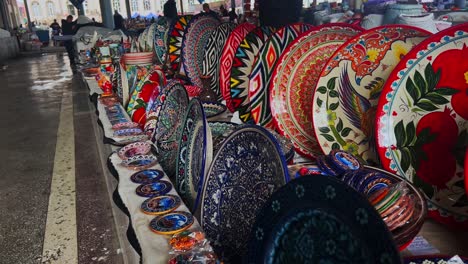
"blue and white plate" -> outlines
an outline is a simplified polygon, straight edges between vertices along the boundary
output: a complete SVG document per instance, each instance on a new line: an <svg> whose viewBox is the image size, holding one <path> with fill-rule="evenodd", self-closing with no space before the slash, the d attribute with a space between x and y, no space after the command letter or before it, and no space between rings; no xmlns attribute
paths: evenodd
<svg viewBox="0 0 468 264"><path fill-rule="evenodd" d="M189 213L181 211L171 213L164 215L155 217L150 223L150 229L157 234L170 235L174 234L179 233L189 228L194 222L193 216Z"/></svg>

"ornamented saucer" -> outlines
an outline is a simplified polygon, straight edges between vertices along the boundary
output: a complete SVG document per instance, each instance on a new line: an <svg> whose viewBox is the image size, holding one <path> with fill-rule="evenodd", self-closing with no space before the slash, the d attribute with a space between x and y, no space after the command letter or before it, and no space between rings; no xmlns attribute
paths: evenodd
<svg viewBox="0 0 468 264"><path fill-rule="evenodd" d="M118 123L112 126L112 129L115 130L128 129L132 128L136 128L140 125L138 123L134 122L124 122L122 123Z"/></svg>
<svg viewBox="0 0 468 264"><path fill-rule="evenodd" d="M139 155L144 155L148 154L151 150L151 144L148 142L134 142L123 147L117 152L119 157L123 160Z"/></svg>
<svg viewBox="0 0 468 264"><path fill-rule="evenodd" d="M139 135L143 133L142 129L138 128L128 128L126 129L122 129L114 131L114 137L121 137L132 136Z"/></svg>
<svg viewBox="0 0 468 264"><path fill-rule="evenodd" d="M221 114L225 112L227 108L226 106L220 103L212 102L202 102L206 117L209 118L220 115Z"/></svg>
<svg viewBox="0 0 468 264"><path fill-rule="evenodd" d="M173 195L162 195L164 196L159 196L150 198L144 201L141 206L141 209L143 213L151 215L159 215L166 214L173 211L179 207L181 203L181 199L177 196Z"/></svg>
<svg viewBox="0 0 468 264"><path fill-rule="evenodd" d="M137 142L145 141L149 139L147 135L143 134L141 135L131 136L123 138L124 139L117 142L113 143L115 145L124 146L132 143Z"/></svg>
<svg viewBox="0 0 468 264"><path fill-rule="evenodd" d="M452 256L434 255L430 255L428 256L420 256L408 257L404 259L404 264L457 264L460 262L448 262L454 257ZM459 257L462 261L462 263L468 264L468 258L464 257Z"/></svg>
<svg viewBox="0 0 468 264"><path fill-rule="evenodd" d="M125 160L122 161L122 165L128 168L136 170L140 170L148 168L153 166L157 164L157 160L156 156L152 155L137 155L139 156L134 156Z"/></svg>
<svg viewBox="0 0 468 264"><path fill-rule="evenodd" d="M130 178L131 181L138 184L146 184L153 183L158 181L164 176L164 172L154 169L147 169L149 170L144 170L134 173Z"/></svg>
<svg viewBox="0 0 468 264"><path fill-rule="evenodd" d="M150 223L150 230L158 234L169 235L179 233L189 228L194 222L193 216L189 213L181 211L171 213L164 215L155 217Z"/></svg>
<svg viewBox="0 0 468 264"><path fill-rule="evenodd" d="M288 168L289 175L291 179L294 179L299 178L303 176L326 175L315 163L298 163L300 164L289 165Z"/></svg>
<svg viewBox="0 0 468 264"><path fill-rule="evenodd" d="M167 181L162 180L152 183L139 185L136 189L136 194L143 197L152 197L164 195L168 193L172 188L172 184Z"/></svg>

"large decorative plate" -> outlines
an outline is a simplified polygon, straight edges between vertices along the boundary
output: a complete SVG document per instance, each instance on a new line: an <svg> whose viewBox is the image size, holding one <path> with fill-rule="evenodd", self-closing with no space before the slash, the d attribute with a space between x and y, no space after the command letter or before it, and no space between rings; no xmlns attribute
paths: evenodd
<svg viewBox="0 0 468 264"><path fill-rule="evenodd" d="M155 217L150 223L150 229L157 234L170 235L174 234L179 233L189 228L194 222L193 216L189 213L181 211L177 211L168 214Z"/></svg>
<svg viewBox="0 0 468 264"><path fill-rule="evenodd" d="M182 130L183 122L187 112L188 102L188 95L183 85L175 83L168 91L165 96L166 97L164 102L161 106L158 118L156 124L153 139L152 141L155 142L158 152L158 160L166 173L172 180L175 175L178 144L178 139L180 138L180 134Z"/></svg>
<svg viewBox="0 0 468 264"><path fill-rule="evenodd" d="M141 80L138 83L130 99L129 103L127 107L127 111L132 120L144 126L146 122L146 112L147 104L154 93L159 94L161 88L165 83L165 77L161 70L152 70Z"/></svg>
<svg viewBox="0 0 468 264"><path fill-rule="evenodd" d="M281 134L292 140L297 152L310 158L314 158L322 152L314 136L311 114L313 93L315 86L322 68L334 52L345 42L360 32L361 28L345 24L330 24L328 25L319 27L305 33L291 43L280 58L272 76L272 80L270 86L270 109L277 128Z"/></svg>
<svg viewBox="0 0 468 264"><path fill-rule="evenodd" d="M166 60L167 52L167 44L166 40L167 33L169 29L169 25L168 21L165 17L161 16L157 19L156 24L155 34L154 41L154 48L158 64L164 64Z"/></svg>
<svg viewBox="0 0 468 264"><path fill-rule="evenodd" d="M273 124L270 110L269 95L269 90L272 73L277 63L279 58L290 43L300 35L312 28L311 24L297 23L285 26L276 31L265 43L260 50L252 66L252 70L249 77L249 85L248 98L250 102L250 113L255 123L267 127L273 128Z"/></svg>
<svg viewBox="0 0 468 264"><path fill-rule="evenodd" d="M212 158L212 151L211 136L201 101L197 98L193 98L189 103L185 120L182 127L182 131L178 140L179 145L178 150L176 174L175 183L176 189L189 209L195 211L198 205L205 175Z"/></svg>
<svg viewBox="0 0 468 264"><path fill-rule="evenodd" d="M468 24L462 24L440 32L431 36L410 51L396 67L388 79L383 89L377 109L376 118L376 135L378 151L383 167L388 170L404 177L423 190L428 199L428 215L443 223L456 227L468 229L468 200L464 189L463 160L468 140L468 46Z"/></svg>
<svg viewBox="0 0 468 264"><path fill-rule="evenodd" d="M245 123L251 120L250 109L249 110L250 102L248 97L249 83L249 76L251 72L253 63L263 45L274 32L276 30L271 27L258 27L248 33L242 41L236 51L233 62L233 65L231 69L230 88L232 107L234 110L239 112L240 119Z"/></svg>
<svg viewBox="0 0 468 264"><path fill-rule="evenodd" d="M217 18L207 15L196 16L191 20L186 29L186 33L184 35L184 39L182 43L182 63L183 63L185 72L192 84L202 87L203 85L200 77L202 74L202 66L204 53L204 49L212 32L217 28L220 22Z"/></svg>
<svg viewBox="0 0 468 264"><path fill-rule="evenodd" d="M232 112L234 112L234 108L232 106L230 90L230 84L231 70L236 51L242 41L249 32L256 28L255 25L248 23L243 23L239 25L232 31L227 39L222 51L220 60L219 83L220 90L228 108Z"/></svg>
<svg viewBox="0 0 468 264"><path fill-rule="evenodd" d="M387 263L401 263L401 258L391 235L382 219L365 197L336 178L320 175L301 177L292 181L274 193L259 212L254 226L250 235L249 250L245 263L366 263L370 264Z"/></svg>
<svg viewBox="0 0 468 264"><path fill-rule="evenodd" d="M213 91L217 94L219 99L221 99L221 92L219 86L219 74L221 66L220 60L222 51L225 44L230 34L236 26L236 24L227 22L219 25L211 34L204 48L203 55L202 70L202 74L206 76L211 76L211 82L210 86Z"/></svg>
<svg viewBox="0 0 468 264"><path fill-rule="evenodd" d="M328 153L333 149L344 149L373 165L379 164L375 146L374 125L376 106L385 81L403 56L415 46L431 34L431 33L422 29L403 25L387 25L366 31L348 41L339 48L324 67L315 88L312 111L314 132L323 152Z"/></svg>
<svg viewBox="0 0 468 264"><path fill-rule="evenodd" d="M223 142L212 163L206 178L203 191L200 220L206 235L218 256L224 261L239 263L234 257L245 253L248 236L258 211L268 198L275 190L289 181L289 177L284 157L281 153L281 149L276 140L268 131L261 127L249 125L236 130Z"/></svg>
<svg viewBox="0 0 468 264"><path fill-rule="evenodd" d="M183 37L185 33L185 29L193 16L191 15L182 15L184 16L179 16L177 20L173 22L169 30L168 39L167 44L168 42L168 55L167 59L168 59L170 65L170 69L175 72L177 72L179 68L181 52Z"/></svg>

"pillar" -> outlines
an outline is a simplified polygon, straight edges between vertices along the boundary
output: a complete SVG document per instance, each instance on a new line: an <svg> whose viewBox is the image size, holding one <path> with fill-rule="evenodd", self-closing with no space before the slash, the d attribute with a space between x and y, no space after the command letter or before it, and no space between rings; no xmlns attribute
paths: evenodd
<svg viewBox="0 0 468 264"><path fill-rule="evenodd" d="M105 27L112 29L114 28L114 23L113 19L112 6L111 0L100 0L100 7L102 23L103 23Z"/></svg>
<svg viewBox="0 0 468 264"><path fill-rule="evenodd" d="M131 15L130 1L129 0L125 0L126 9L127 13L127 17L128 19L131 18L132 13Z"/></svg>

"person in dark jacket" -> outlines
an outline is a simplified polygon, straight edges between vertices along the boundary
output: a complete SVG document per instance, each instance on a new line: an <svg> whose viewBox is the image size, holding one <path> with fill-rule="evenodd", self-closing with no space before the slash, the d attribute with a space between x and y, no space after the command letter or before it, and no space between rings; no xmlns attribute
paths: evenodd
<svg viewBox="0 0 468 264"><path fill-rule="evenodd" d="M164 17L168 18L171 21L173 21L177 19L177 9L175 0L169 0L164 4L163 9L163 11Z"/></svg>
<svg viewBox="0 0 468 264"><path fill-rule="evenodd" d="M119 29L123 29L123 24L124 20L122 16L122 15L119 14L117 10L115 10L113 18L114 18L114 25L116 30Z"/></svg>
<svg viewBox="0 0 468 264"><path fill-rule="evenodd" d="M67 35L74 35L76 31L76 21L73 21L73 16L69 15L70 16L67 16L66 20L62 20L62 33L64 36ZM73 41L70 39L64 41L64 45L68 54L70 60L70 64L73 65L75 64L75 60L74 51Z"/></svg>

